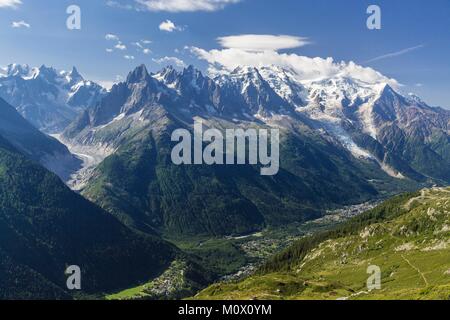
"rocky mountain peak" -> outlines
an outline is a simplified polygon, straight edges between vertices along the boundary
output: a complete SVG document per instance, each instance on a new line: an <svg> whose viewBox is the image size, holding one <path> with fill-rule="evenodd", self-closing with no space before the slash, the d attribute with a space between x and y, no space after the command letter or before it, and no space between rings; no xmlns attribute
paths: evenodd
<svg viewBox="0 0 450 320"><path fill-rule="evenodd" d="M196 69L193 65L189 65L188 67L183 70L182 74L187 77L198 78L204 77L203 76L200 70Z"/></svg>
<svg viewBox="0 0 450 320"><path fill-rule="evenodd" d="M95 104L104 95L104 91L102 87L90 81L86 81L74 66L70 72L57 70L55 68L42 65L38 68L32 68L28 65L12 64L3 69L4 75L0 77L0 97L4 99L10 104L14 106L24 118L31 122L34 126L47 133L59 133L85 109Z"/></svg>
<svg viewBox="0 0 450 320"><path fill-rule="evenodd" d="M80 74L75 66L74 66L68 75L71 83L77 83L84 80L84 79L81 74Z"/></svg>
<svg viewBox="0 0 450 320"><path fill-rule="evenodd" d="M150 76L146 67L143 63L142 65L138 66L134 71L130 72L127 78L127 80L126 82L130 84L141 83L139 82L147 81L150 77Z"/></svg>
<svg viewBox="0 0 450 320"><path fill-rule="evenodd" d="M27 64L11 64L7 66L6 71L6 75L9 76L21 76L29 74L30 68Z"/></svg>
<svg viewBox="0 0 450 320"><path fill-rule="evenodd" d="M39 74L36 76L39 77L41 79L43 79L50 82L54 82L55 80L58 76L58 72L54 68L45 66L46 65L41 65L43 66L39 67Z"/></svg>
<svg viewBox="0 0 450 320"><path fill-rule="evenodd" d="M170 65L166 67L159 72L154 75L155 78L166 84L168 84L172 83L176 81L179 75L178 71L172 66Z"/></svg>
<svg viewBox="0 0 450 320"><path fill-rule="evenodd" d="M390 85L386 83L387 84L383 84L381 88L382 88L380 92L380 96L385 96L389 97L390 96L397 95L397 93Z"/></svg>

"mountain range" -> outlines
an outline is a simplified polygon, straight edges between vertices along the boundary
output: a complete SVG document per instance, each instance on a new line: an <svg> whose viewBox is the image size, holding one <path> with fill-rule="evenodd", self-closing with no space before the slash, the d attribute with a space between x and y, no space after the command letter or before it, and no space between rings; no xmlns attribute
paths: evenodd
<svg viewBox="0 0 450 320"><path fill-rule="evenodd" d="M27 65L11 64L0 70L0 96L19 111L21 115L37 128L46 133L57 133L62 131L68 124L74 120L81 111L96 104L107 91L94 82L84 79L75 67L70 72L64 71L59 71L53 68L43 65L38 68L33 68Z"/></svg>
<svg viewBox="0 0 450 320"><path fill-rule="evenodd" d="M309 83L298 81L292 71L271 66L260 68L242 67L213 79L206 76L192 66L179 71L171 67L150 74L144 66L138 66L123 82L118 84L94 107L88 109L62 133L64 143L102 151L104 160L82 181L82 194L115 215L126 224L142 231L154 231L165 234L210 234L215 235L242 234L295 221L299 222L316 217L326 208L363 201L428 184L446 184L450 179L448 175L450 162L448 127L450 122L450 112L443 109L430 107L416 97L402 95L386 83L371 84L347 77L336 77ZM170 162L171 134L175 129L184 128L191 130L195 119L201 119L206 127L224 130L230 128L281 128L281 171L275 178L260 177L253 166L175 166Z"/></svg>

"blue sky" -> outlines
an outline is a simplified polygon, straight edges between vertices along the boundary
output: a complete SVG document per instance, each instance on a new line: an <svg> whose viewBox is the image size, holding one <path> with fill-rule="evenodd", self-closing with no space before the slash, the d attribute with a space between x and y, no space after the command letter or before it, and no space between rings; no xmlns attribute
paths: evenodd
<svg viewBox="0 0 450 320"><path fill-rule="evenodd" d="M371 67L388 77L393 78L403 85L402 90L414 92L431 104L450 108L450 0L435 0L426 2L421 0L370 1L358 0L134 0L0 0L0 66L12 63L25 63L35 66L44 64L61 69L68 69L75 65L86 78L106 83L122 78L138 64L145 63L152 72L159 69L164 65L178 63L193 64L205 71L208 65L205 56L216 49L219 61L226 58L217 38L249 34L260 35L289 35L293 39L282 39L276 53L322 58L333 57L335 61L352 61L363 66ZM370 4L379 5L382 13L382 30L369 30L366 26L367 15L366 10ZM67 30L66 25L66 8L74 3L81 8L81 30ZM236 46L236 40L230 45L230 38L225 38L222 44ZM265 39L264 45L270 44L274 38ZM294 41L294 45L284 45L283 41ZM204 55L199 57L198 50L203 50ZM238 45L242 43L243 38L237 38Z"/></svg>

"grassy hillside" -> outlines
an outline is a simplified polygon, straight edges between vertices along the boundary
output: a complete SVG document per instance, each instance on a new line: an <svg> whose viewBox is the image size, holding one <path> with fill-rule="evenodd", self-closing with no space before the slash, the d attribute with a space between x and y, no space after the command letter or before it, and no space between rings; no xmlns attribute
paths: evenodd
<svg viewBox="0 0 450 320"><path fill-rule="evenodd" d="M290 248L270 260L256 275L239 282L215 284L197 295L194 299L428 299L450 299L450 189L434 189L400 196L386 202L374 209L345 223L333 230L302 239ZM382 285L381 290L368 291L366 283L369 276L366 268L374 264L382 269Z"/></svg>

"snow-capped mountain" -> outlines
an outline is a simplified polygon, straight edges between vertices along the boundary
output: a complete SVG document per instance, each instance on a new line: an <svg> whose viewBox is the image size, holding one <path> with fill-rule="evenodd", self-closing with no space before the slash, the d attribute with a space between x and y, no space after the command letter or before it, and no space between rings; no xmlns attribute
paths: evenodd
<svg viewBox="0 0 450 320"><path fill-rule="evenodd" d="M286 101L292 105L296 106L300 106L304 104L307 98L307 91L303 85L298 81L297 81L295 76L295 72L287 69L276 66L266 66L258 69L258 71L262 77L271 87L276 93Z"/></svg>
<svg viewBox="0 0 450 320"><path fill-rule="evenodd" d="M292 128L292 123L297 123L324 134L328 139L332 139L355 157L375 162L388 174L397 178L410 178L423 181L431 177L443 181L450 181L449 142L450 112L439 108L432 108L416 97L400 94L386 82L369 83L346 75L334 75L330 78L313 81L300 80L294 71L275 66L257 67L241 67L212 79L191 66L181 71L169 67L150 75L144 65L129 74L126 82L116 85L106 97L94 108L90 109L67 129L65 135L69 139L76 138L79 143L92 143L111 144L111 151L119 146L115 135L101 133L114 128L118 138L123 136L131 124L138 127L154 121L156 109L158 114L169 114L186 120L197 116L248 122L256 122ZM431 163L441 163L437 167Z"/></svg>
<svg viewBox="0 0 450 320"><path fill-rule="evenodd" d="M255 91L262 90L267 92L268 85L285 103L270 99L283 108L266 108L271 116L259 119L272 124L281 122L275 120L281 115L292 117L292 111L308 120L311 127L317 130L321 130L335 139L355 157L375 160L385 172L398 179L407 177L418 180L425 180L431 177L446 181L450 178L449 138L450 118L450 111L429 106L416 96L403 95L394 89L388 82L369 83L346 75L335 75L329 78L316 81L299 80L294 71L274 66L267 66L260 68L240 68L216 79L224 89L231 84L240 84L244 91L253 85Z"/></svg>
<svg viewBox="0 0 450 320"><path fill-rule="evenodd" d="M233 105L233 114L238 115L242 113L248 117L247 115L263 117L267 117L275 113L279 113L285 111L288 106L288 102L284 100L277 93L263 77L259 70L253 67L239 67L228 74L223 74L214 79L221 87L224 92L229 96L234 96L234 101L239 101L239 103Z"/></svg>
<svg viewBox="0 0 450 320"><path fill-rule="evenodd" d="M95 83L84 79L79 73L75 67L70 71L59 71L50 67L42 66L39 68L32 68L27 65L12 64L0 70L0 96L17 109L23 117L29 121L37 128L47 133L59 133L84 110L96 104L106 92L102 87Z"/></svg>

